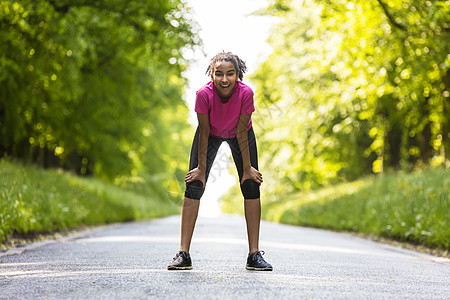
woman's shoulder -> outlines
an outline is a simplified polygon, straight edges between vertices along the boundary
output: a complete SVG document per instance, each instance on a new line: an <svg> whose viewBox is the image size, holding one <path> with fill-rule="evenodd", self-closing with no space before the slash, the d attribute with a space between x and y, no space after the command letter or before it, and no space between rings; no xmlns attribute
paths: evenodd
<svg viewBox="0 0 450 300"><path fill-rule="evenodd" d="M236 82L238 83L241 95L242 94L252 94L252 95L254 94L253 90L249 86L244 83L240 81Z"/></svg>
<svg viewBox="0 0 450 300"><path fill-rule="evenodd" d="M197 95L199 94L208 95L212 95L213 93L213 84L211 80L210 82L209 82L201 87L198 91L197 89Z"/></svg>

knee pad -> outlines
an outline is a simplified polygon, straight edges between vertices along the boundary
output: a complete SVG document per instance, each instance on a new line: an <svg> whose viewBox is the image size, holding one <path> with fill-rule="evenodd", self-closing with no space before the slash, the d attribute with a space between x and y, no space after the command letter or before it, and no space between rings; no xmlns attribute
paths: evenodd
<svg viewBox="0 0 450 300"><path fill-rule="evenodd" d="M186 184L185 197L191 199L200 200L203 194L205 189L203 186L203 185L202 181L199 180Z"/></svg>
<svg viewBox="0 0 450 300"><path fill-rule="evenodd" d="M241 190L244 197L244 199L255 199L260 198L260 189L258 184L254 181L250 179L246 179L242 185L241 183Z"/></svg>

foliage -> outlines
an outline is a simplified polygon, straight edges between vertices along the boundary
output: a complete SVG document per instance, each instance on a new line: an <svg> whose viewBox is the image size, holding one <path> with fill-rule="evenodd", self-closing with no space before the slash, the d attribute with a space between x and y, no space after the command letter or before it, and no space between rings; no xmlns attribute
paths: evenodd
<svg viewBox="0 0 450 300"><path fill-rule="evenodd" d="M25 167L21 164L0 160L0 196L2 200L0 204L0 243L6 239L14 232L22 234L37 232L51 232L70 228L84 224L97 224L154 218L179 212L178 207L171 202L164 201L159 197L156 188L146 194L140 194L98 179L86 177L82 178L69 173L55 170L43 170L37 167L29 166Z"/></svg>
<svg viewBox="0 0 450 300"><path fill-rule="evenodd" d="M307 190L347 180L353 180L370 173L379 173L389 169L410 169L417 166L450 164L450 133L449 129L450 109L449 93L450 81L450 45L449 41L450 3L446 1L403 1L389 0L367 1L297 1L277 0L265 12L279 17L279 23L273 28L269 41L274 51L251 77L257 87L257 110L266 107L282 112L268 118L266 114L254 115L254 124L260 124L259 145L261 166L266 182L272 182L265 189L268 198L285 191Z"/></svg>
<svg viewBox="0 0 450 300"><path fill-rule="evenodd" d="M264 208L265 218L285 223L365 233L369 233L436 248L450 249L450 226L449 222L450 200L450 169L437 168L409 174L396 173L351 183L343 184L314 192L289 195L288 198L295 201L281 201L270 203Z"/></svg>
<svg viewBox="0 0 450 300"><path fill-rule="evenodd" d="M108 0L90 1L44 0L36 1L28 0L14 1L0 1L0 85L0 150L2 154L28 161L36 162L45 167L55 166L73 170L81 174L94 174L123 182L138 175L142 178L151 174L170 179L179 167L176 162L184 158L188 149L172 152L172 148L179 143L176 133L188 129L186 107L182 99L184 80L181 75L187 64L181 53L182 48L191 47L198 42L192 22L186 18L187 9L181 0L147 1L128 1Z"/></svg>

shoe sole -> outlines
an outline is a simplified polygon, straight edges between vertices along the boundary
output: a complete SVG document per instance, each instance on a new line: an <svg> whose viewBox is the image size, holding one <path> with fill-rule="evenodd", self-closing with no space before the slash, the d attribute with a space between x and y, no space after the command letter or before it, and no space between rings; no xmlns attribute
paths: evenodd
<svg viewBox="0 0 450 300"><path fill-rule="evenodd" d="M274 269L272 268L261 268L251 267L247 265L246 268L247 270L258 271L271 271Z"/></svg>
<svg viewBox="0 0 450 300"><path fill-rule="evenodd" d="M171 270L191 270L192 268L192 266L188 266L186 267L169 267L166 269Z"/></svg>

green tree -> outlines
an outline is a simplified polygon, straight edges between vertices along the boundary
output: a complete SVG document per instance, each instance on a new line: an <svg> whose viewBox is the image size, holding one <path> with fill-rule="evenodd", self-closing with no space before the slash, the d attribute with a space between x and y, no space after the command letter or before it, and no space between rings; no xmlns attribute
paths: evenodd
<svg viewBox="0 0 450 300"><path fill-rule="evenodd" d="M167 174L161 176L169 178L178 168L179 156L185 154L186 149L171 153L179 142L173 134L174 130L180 132L188 127L186 110L182 97L185 80L181 75L187 64L181 53L182 49L199 43L193 22L186 17L188 8L180 0L144 1L30 0L0 1L0 82L2 87L0 93L0 151L4 154L25 160L38 162L43 166L61 166L83 174L96 174L123 182L127 177L139 174Z"/></svg>
<svg viewBox="0 0 450 300"><path fill-rule="evenodd" d="M262 13L277 16L280 20L274 27L269 39L273 52L251 78L257 85L257 107L279 110L283 114L269 117L255 114L255 124L262 124L260 142L262 168L266 178L280 183L279 190L309 189L344 180L352 180L371 172L378 173L388 168L407 168L430 163L434 165L444 164L449 155L449 88L448 83L450 57L449 29L450 7L448 1L351 1L275 1ZM265 187L268 194L276 191L274 187Z"/></svg>

